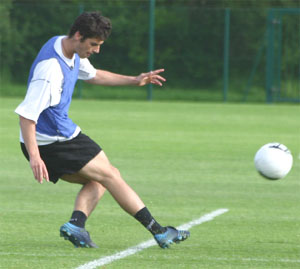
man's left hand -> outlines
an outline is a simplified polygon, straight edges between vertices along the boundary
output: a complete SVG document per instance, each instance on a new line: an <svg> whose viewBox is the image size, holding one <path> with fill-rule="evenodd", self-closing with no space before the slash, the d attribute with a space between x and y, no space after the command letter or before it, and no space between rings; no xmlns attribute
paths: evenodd
<svg viewBox="0 0 300 269"><path fill-rule="evenodd" d="M156 69L158 70L151 71L147 73L143 73L138 76L137 75L138 86L143 86L150 83L153 84L157 85L162 86L162 82L165 82L166 80L165 78L159 75L159 73L164 72L164 69Z"/></svg>

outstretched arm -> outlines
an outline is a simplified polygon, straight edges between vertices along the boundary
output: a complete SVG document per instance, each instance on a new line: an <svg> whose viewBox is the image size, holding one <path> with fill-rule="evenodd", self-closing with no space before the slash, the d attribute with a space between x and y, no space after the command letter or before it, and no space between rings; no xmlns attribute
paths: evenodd
<svg viewBox="0 0 300 269"><path fill-rule="evenodd" d="M98 69L94 78L89 80L86 80L88 83L100 85L111 86L132 85L139 86L143 86L150 83L157 85L162 86L162 82L163 82L167 81L162 76L158 75L165 70L164 69L160 69L153 71L145 73L141 73L140 75L136 76L130 76L122 75L103 70Z"/></svg>

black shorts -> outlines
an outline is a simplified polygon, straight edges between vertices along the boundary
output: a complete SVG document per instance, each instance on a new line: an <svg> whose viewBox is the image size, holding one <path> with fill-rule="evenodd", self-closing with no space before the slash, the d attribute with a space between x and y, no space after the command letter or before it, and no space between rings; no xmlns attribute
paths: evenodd
<svg viewBox="0 0 300 269"><path fill-rule="evenodd" d="M87 136L81 133L73 139L67 141L61 142L57 142L46 145L39 146L40 155L46 166L48 171L50 181L56 183L61 176L65 174L73 174L77 172L82 168L102 150L100 146ZM29 162L29 156L24 143L21 143L21 146L23 153Z"/></svg>

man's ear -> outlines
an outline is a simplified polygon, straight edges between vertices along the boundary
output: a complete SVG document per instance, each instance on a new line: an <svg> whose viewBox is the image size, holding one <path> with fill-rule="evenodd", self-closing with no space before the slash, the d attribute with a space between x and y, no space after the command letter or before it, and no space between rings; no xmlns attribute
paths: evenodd
<svg viewBox="0 0 300 269"><path fill-rule="evenodd" d="M83 36L81 35L79 31L76 31L74 35L74 37L76 41L80 41L81 40Z"/></svg>

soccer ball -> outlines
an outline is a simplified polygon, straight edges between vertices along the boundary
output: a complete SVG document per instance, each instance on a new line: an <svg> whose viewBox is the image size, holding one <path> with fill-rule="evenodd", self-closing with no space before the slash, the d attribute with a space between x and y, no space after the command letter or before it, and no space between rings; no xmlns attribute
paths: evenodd
<svg viewBox="0 0 300 269"><path fill-rule="evenodd" d="M268 179L274 180L283 178L288 174L291 169L293 162L293 158L291 153L288 148L284 145L279 143L269 143L262 146L257 152L254 159L255 166L257 171L263 176Z"/></svg>

